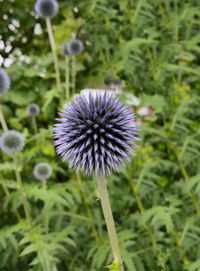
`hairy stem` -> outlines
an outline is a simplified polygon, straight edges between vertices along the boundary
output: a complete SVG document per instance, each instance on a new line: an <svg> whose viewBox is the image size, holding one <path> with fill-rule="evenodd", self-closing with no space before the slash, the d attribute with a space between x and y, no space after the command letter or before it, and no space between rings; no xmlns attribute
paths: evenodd
<svg viewBox="0 0 200 271"><path fill-rule="evenodd" d="M162 263L163 261L160 255L159 250L156 243L155 238L150 225L151 224L147 223L145 224L145 228L148 234L152 244L152 246L154 249L156 253L156 257L159 263L162 265L161 270L164 271L165 271L165 268L163 263ZM143 213L145 209L140 199L136 190L135 183L133 179L133 178L130 177L129 180L131 187L137 203L139 209L141 213Z"/></svg>
<svg viewBox="0 0 200 271"><path fill-rule="evenodd" d="M76 58L73 54L72 57L72 93L74 94L75 93L76 83Z"/></svg>
<svg viewBox="0 0 200 271"><path fill-rule="evenodd" d="M1 103L0 105L0 119L1 125L4 131L8 131L8 129L4 116L2 109Z"/></svg>
<svg viewBox="0 0 200 271"><path fill-rule="evenodd" d="M77 173L77 179L80 185L80 193L84 203L86 210L88 218L91 224L92 229L94 237L95 237L96 241L100 240L99 239L96 228L94 222L94 221L90 207L89 207L87 199L81 189L82 183L81 178L79 173Z"/></svg>
<svg viewBox="0 0 200 271"><path fill-rule="evenodd" d="M13 155L13 157L15 168L15 173L18 185L19 185L19 189L21 194L22 203L23 203L24 210L26 217L27 220L31 231L33 231L33 229L31 217L29 211L29 207L28 203L24 190L21 177L18 165L17 156L15 155Z"/></svg>
<svg viewBox="0 0 200 271"><path fill-rule="evenodd" d="M69 57L67 54L65 57L65 84L66 98L68 101L69 97Z"/></svg>
<svg viewBox="0 0 200 271"><path fill-rule="evenodd" d="M110 204L108 192L104 176L102 175L104 174L99 174L97 178L97 185L100 198L104 216L110 241L110 243L112 250L113 256L115 261L118 261L121 265L119 270L122 271L124 271L124 269L120 252L117 236L114 223L112 212Z"/></svg>
<svg viewBox="0 0 200 271"><path fill-rule="evenodd" d="M51 22L49 18L46 18L47 32L48 30L49 39L52 51L53 56L54 64L56 79L57 87L60 92L61 90L60 74L59 69L58 60L56 52L56 48L54 38L52 29Z"/></svg>

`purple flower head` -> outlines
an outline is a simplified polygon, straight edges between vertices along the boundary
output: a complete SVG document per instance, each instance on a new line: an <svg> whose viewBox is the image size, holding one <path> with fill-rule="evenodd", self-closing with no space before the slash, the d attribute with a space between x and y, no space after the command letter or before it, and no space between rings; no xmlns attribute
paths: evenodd
<svg viewBox="0 0 200 271"><path fill-rule="evenodd" d="M90 93L88 101L85 95L81 95L77 98L73 99L73 104L68 103L60 114L61 118L57 119L60 123L54 126L54 134L56 150L59 155L61 155L63 162L65 162L70 159L69 167L73 168L77 166L77 171L80 169L85 171L86 174L90 174L94 171L96 175L101 172L106 175L111 173L111 170L118 171L118 164L123 164L125 167L124 160L132 161L131 160L128 154L135 155L133 148L138 148L132 141L139 141L137 125L134 114L130 110L130 109L120 102L118 98L106 94L102 95L98 94L94 96Z"/></svg>
<svg viewBox="0 0 200 271"><path fill-rule="evenodd" d="M58 10L58 4L57 0L37 0L35 4L35 10L38 16L42 18L50 18L54 17L57 14Z"/></svg>

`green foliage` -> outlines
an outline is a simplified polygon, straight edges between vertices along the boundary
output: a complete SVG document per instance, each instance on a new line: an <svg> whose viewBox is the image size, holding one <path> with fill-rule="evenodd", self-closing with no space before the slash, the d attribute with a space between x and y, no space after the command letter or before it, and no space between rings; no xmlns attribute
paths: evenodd
<svg viewBox="0 0 200 271"><path fill-rule="evenodd" d="M199 126L200 112L199 46L200 12L198 1L192 0L138 0L134 1L96 0L69 1L59 0L59 12L52 22L61 75L61 86L65 89L65 60L62 52L64 44L75 35L83 41L85 46L84 53L76 58L76 92L84 88L105 88L104 81L108 75L120 79L123 83L125 92L133 94L141 100L140 106L132 106L138 119L142 122L140 134L141 142L136 156L126 168L120 167L120 173L108 176L108 188L122 256L126 271L200 271L200 206L200 151L200 130ZM52 135L57 112L67 102L62 91L56 88L53 60L45 24L45 20L35 17L33 10L35 0L25 1L18 0L12 1L3 0L0 11L2 20L0 25L1 39L8 48L0 51L4 61L9 58L14 62L7 69L12 81L11 89L0 98L8 129L16 129L23 133L26 143L25 149L17 157L34 229L30 231L28 222L25 218L19 186L15 179L13 158L0 152L0 271L26 271L103 271L106 267L112 271L119 271L118 262L114 262L94 179L82 176L80 181L76 174L67 167L55 153ZM34 178L33 169L38 162L47 162L52 166L53 174L46 187ZM32 121L26 112L26 106L33 102L40 106L41 111L37 118L37 134L33 130ZM141 106L150 107L153 113L149 116L139 116L137 109ZM36 24L42 29L41 33L34 33ZM126 104L126 96L122 93L120 96Z"/></svg>

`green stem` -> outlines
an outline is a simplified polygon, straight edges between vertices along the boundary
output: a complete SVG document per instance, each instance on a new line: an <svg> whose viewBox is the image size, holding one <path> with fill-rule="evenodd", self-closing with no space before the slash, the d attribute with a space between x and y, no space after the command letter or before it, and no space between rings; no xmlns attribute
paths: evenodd
<svg viewBox="0 0 200 271"><path fill-rule="evenodd" d="M56 48L54 38L52 29L51 22L49 18L46 18L47 32L48 30L49 39L52 51L53 56L54 64L56 79L57 87L60 92L61 90L60 74L59 69L58 60L56 52Z"/></svg>
<svg viewBox="0 0 200 271"><path fill-rule="evenodd" d="M181 160L178 149L179 148L175 147L173 148L177 158L179 165L181 169L181 171L185 181L187 181L187 180L189 177L187 172ZM200 212L198 204L198 202L195 195L193 191L190 191L189 194L193 202L197 215L200 216Z"/></svg>
<svg viewBox="0 0 200 271"><path fill-rule="evenodd" d="M86 210L88 218L91 224L92 229L94 237L95 237L96 241L100 240L99 239L96 228L94 222L93 218L92 213L88 204L87 198L85 196L81 189L82 185L81 176L80 178L80 173L77 173L77 179L80 185L80 193L84 203Z"/></svg>
<svg viewBox="0 0 200 271"><path fill-rule="evenodd" d="M75 93L76 83L76 58L73 54L72 59L72 93L74 94Z"/></svg>
<svg viewBox="0 0 200 271"><path fill-rule="evenodd" d="M10 195L10 193L7 187L2 183L2 186L5 194L8 198ZM21 217L18 211L15 211L15 214L19 222L21 219Z"/></svg>
<svg viewBox="0 0 200 271"><path fill-rule="evenodd" d="M103 64L106 65L106 62L104 53L102 49L100 49L100 54Z"/></svg>
<svg viewBox="0 0 200 271"><path fill-rule="evenodd" d="M65 69L65 83L66 97L67 101L69 98L69 57L67 54L65 57L65 64L66 62Z"/></svg>
<svg viewBox="0 0 200 271"><path fill-rule="evenodd" d="M151 239L152 246L154 249L156 253L156 257L159 263L161 263L162 267L161 268L162 271L166 271L165 270L164 264L162 264L163 261L160 255L159 250L157 246L157 244L150 225L151 224L147 223L145 224L145 228L147 232L149 235L150 241ZM141 213L143 213L145 209L140 199L136 190L135 183L133 179L133 178L130 177L129 180L131 187L137 203L139 209Z"/></svg>
<svg viewBox="0 0 200 271"><path fill-rule="evenodd" d="M184 252L180 242L178 234L175 228L173 231L175 237L177 248L178 246L182 259L182 260L184 264L184 265L188 264L188 261L185 255L184 256Z"/></svg>
<svg viewBox="0 0 200 271"><path fill-rule="evenodd" d="M42 184L43 187L45 191L47 187L46 186L46 180L44 180L43 179Z"/></svg>
<svg viewBox="0 0 200 271"><path fill-rule="evenodd" d="M9 190L7 188L3 183L2 185L3 189L7 197L8 195L9 197L10 193Z"/></svg>
<svg viewBox="0 0 200 271"><path fill-rule="evenodd" d="M164 9L162 5L161 1L159 1L159 7L162 18L162 19L166 19L166 17Z"/></svg>
<svg viewBox="0 0 200 271"><path fill-rule="evenodd" d="M31 217L29 212L29 208L28 203L24 190L21 177L20 172L18 167L18 163L16 155L13 155L13 158L15 167L15 171L17 182L19 186L19 188L21 195L23 205L25 214L31 231L33 231L33 229Z"/></svg>
<svg viewBox="0 0 200 271"><path fill-rule="evenodd" d="M37 125L35 116L33 116L32 119L33 129L35 134L37 134Z"/></svg>
<svg viewBox="0 0 200 271"><path fill-rule="evenodd" d="M120 252L117 236L114 223L112 212L109 199L108 192L104 176L102 175L104 174L99 174L97 178L97 185L100 198L104 216L110 241L110 243L112 250L113 256L115 261L117 261L121 264L120 269L120 271L124 271L124 269Z"/></svg>
<svg viewBox="0 0 200 271"><path fill-rule="evenodd" d="M45 216L45 231L47 235L49 231L49 213L48 202L45 202L44 210ZM47 189L46 180L43 180L42 182L43 188L45 191L45 193Z"/></svg>
<svg viewBox="0 0 200 271"><path fill-rule="evenodd" d="M0 120L2 127L4 131L8 131L8 129L4 116L2 109L2 107L0 103Z"/></svg>

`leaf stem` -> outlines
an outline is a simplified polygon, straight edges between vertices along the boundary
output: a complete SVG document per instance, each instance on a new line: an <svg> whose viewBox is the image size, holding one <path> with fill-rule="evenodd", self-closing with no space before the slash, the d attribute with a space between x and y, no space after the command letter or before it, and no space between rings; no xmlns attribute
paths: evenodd
<svg viewBox="0 0 200 271"><path fill-rule="evenodd" d="M99 174L97 178L97 184L98 190L100 197L102 207L105 220L109 237L113 255L115 261L118 261L121 265L119 270L122 271L124 271L123 263L122 260L119 247L117 236L114 223L112 212L109 199L108 192L104 176L102 175L104 174Z"/></svg>
<svg viewBox="0 0 200 271"><path fill-rule="evenodd" d="M56 79L57 87L60 92L61 90L60 74L59 69L58 60L56 52L56 48L54 38L52 29L51 22L49 18L46 18L46 23L49 39L52 51L53 56L54 64Z"/></svg>
<svg viewBox="0 0 200 271"><path fill-rule="evenodd" d="M18 165L17 156L15 155L13 155L13 157L15 168L15 173L18 185L19 185L19 188L21 195L23 205L25 214L31 231L33 231L33 229L31 217L29 212L29 208L28 203L24 190L22 181Z"/></svg>

